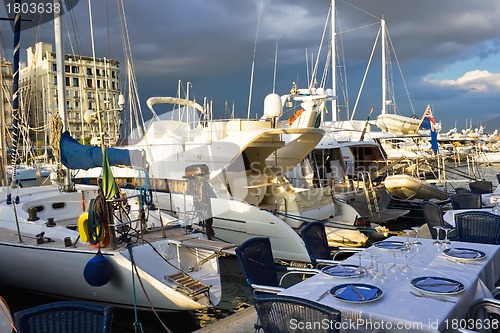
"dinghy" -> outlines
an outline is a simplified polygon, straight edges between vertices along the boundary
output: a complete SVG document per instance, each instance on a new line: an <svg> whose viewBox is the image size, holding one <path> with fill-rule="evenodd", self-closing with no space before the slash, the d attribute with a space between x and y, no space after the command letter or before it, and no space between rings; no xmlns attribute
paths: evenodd
<svg viewBox="0 0 500 333"><path fill-rule="evenodd" d="M409 175L401 174L396 174L398 175L387 176L384 181L385 186L389 193L397 198L404 199L421 199L425 200L434 199L444 200L448 199L448 194L444 191L418 178Z"/></svg>

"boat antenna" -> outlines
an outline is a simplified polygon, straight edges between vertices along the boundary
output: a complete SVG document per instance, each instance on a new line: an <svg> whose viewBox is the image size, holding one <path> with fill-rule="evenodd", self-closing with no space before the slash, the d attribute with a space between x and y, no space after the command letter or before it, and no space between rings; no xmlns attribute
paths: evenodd
<svg viewBox="0 0 500 333"><path fill-rule="evenodd" d="M277 70L277 66L278 48L278 42L276 42L275 55L274 72L273 83L273 87L272 92L275 93L276 75Z"/></svg>
<svg viewBox="0 0 500 333"><path fill-rule="evenodd" d="M255 64L256 50L258 35L259 30L262 11L263 4L263 0L260 1L259 9L259 13L258 17L257 26L254 44L252 63L251 73L250 84L249 98L248 103L247 116L247 120L251 119L250 118L250 114L252 95L253 85L253 81Z"/></svg>

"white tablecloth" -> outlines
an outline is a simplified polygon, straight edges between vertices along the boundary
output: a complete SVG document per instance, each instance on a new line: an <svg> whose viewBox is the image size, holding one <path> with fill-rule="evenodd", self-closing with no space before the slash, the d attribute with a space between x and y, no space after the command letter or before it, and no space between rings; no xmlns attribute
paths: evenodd
<svg viewBox="0 0 500 333"><path fill-rule="evenodd" d="M489 207L494 206L497 201L500 201L500 193L496 192L497 193L492 193L482 194L481 196L482 198L482 202L484 206Z"/></svg>
<svg viewBox="0 0 500 333"><path fill-rule="evenodd" d="M475 211L487 212L491 213L492 212L492 208L485 208L481 209L467 209L453 210L449 210L443 215L443 219L452 226L455 227L455 224L454 215L459 213Z"/></svg>
<svg viewBox="0 0 500 333"><path fill-rule="evenodd" d="M485 297L491 297L490 290L494 288L495 283L500 275L500 246L471 243L452 243L456 247L462 247L475 249L483 251L486 255L485 259L466 263L448 260L440 250L433 246L433 240L427 239L420 239L423 244L420 250L410 252L408 258L412 271L410 279L391 280L383 284L373 281L369 277L361 278L336 278L319 274L303 281L285 290L282 294L315 300L324 292L337 285L347 283L364 283L378 286L384 293L380 299L372 302L361 304L355 304L341 301L328 294L320 302L341 311L342 317L341 331L346 332L440 332L447 328L451 328L451 320L459 318L464 318L472 301ZM445 296L457 302L444 302L433 299L413 296L410 292L415 290L410 283L411 279L424 276L432 276L450 278L465 284L465 291L459 294ZM390 263L394 262L393 251L384 250L372 247L362 252L362 265L368 267L372 253L381 258L387 274ZM396 263L399 267L403 266L406 260L404 254L400 251L396 251ZM358 264L359 260L356 255L346 260L346 263ZM405 241L406 237L392 237L388 240Z"/></svg>

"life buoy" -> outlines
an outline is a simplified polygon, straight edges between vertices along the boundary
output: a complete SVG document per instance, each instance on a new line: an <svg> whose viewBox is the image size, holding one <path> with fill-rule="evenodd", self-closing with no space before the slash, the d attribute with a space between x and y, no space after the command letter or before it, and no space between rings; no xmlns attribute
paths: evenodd
<svg viewBox="0 0 500 333"><path fill-rule="evenodd" d="M81 241L84 242L89 242L89 231L88 220L89 214L88 212L84 212L79 216L78 223L78 229ZM110 242L110 237L109 232L106 232L105 230L101 232L98 230L99 237L100 241L99 243L93 244L96 248L100 246L101 247L106 247Z"/></svg>
<svg viewBox="0 0 500 333"><path fill-rule="evenodd" d="M89 238L88 229L88 217L89 215L87 211L85 211L79 216L78 221L78 229L81 241L84 242L88 242Z"/></svg>
<svg viewBox="0 0 500 333"><path fill-rule="evenodd" d="M99 247L103 248L109 245L110 241L110 237L109 232L105 231L102 234L101 232L100 241L100 242L94 245L95 248L99 248Z"/></svg>
<svg viewBox="0 0 500 333"><path fill-rule="evenodd" d="M289 125L293 125L292 124L304 111L304 109L300 109L294 113L290 118L289 121Z"/></svg>

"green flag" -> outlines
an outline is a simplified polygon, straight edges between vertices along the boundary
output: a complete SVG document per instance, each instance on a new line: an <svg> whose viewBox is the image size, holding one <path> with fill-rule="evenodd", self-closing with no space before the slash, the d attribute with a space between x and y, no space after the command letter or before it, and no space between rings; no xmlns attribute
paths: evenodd
<svg viewBox="0 0 500 333"><path fill-rule="evenodd" d="M103 157L102 172L102 184L104 196L108 200L112 198L119 193L119 190L114 179L112 172L110 168L109 163L106 152L106 150L103 146L102 153Z"/></svg>

